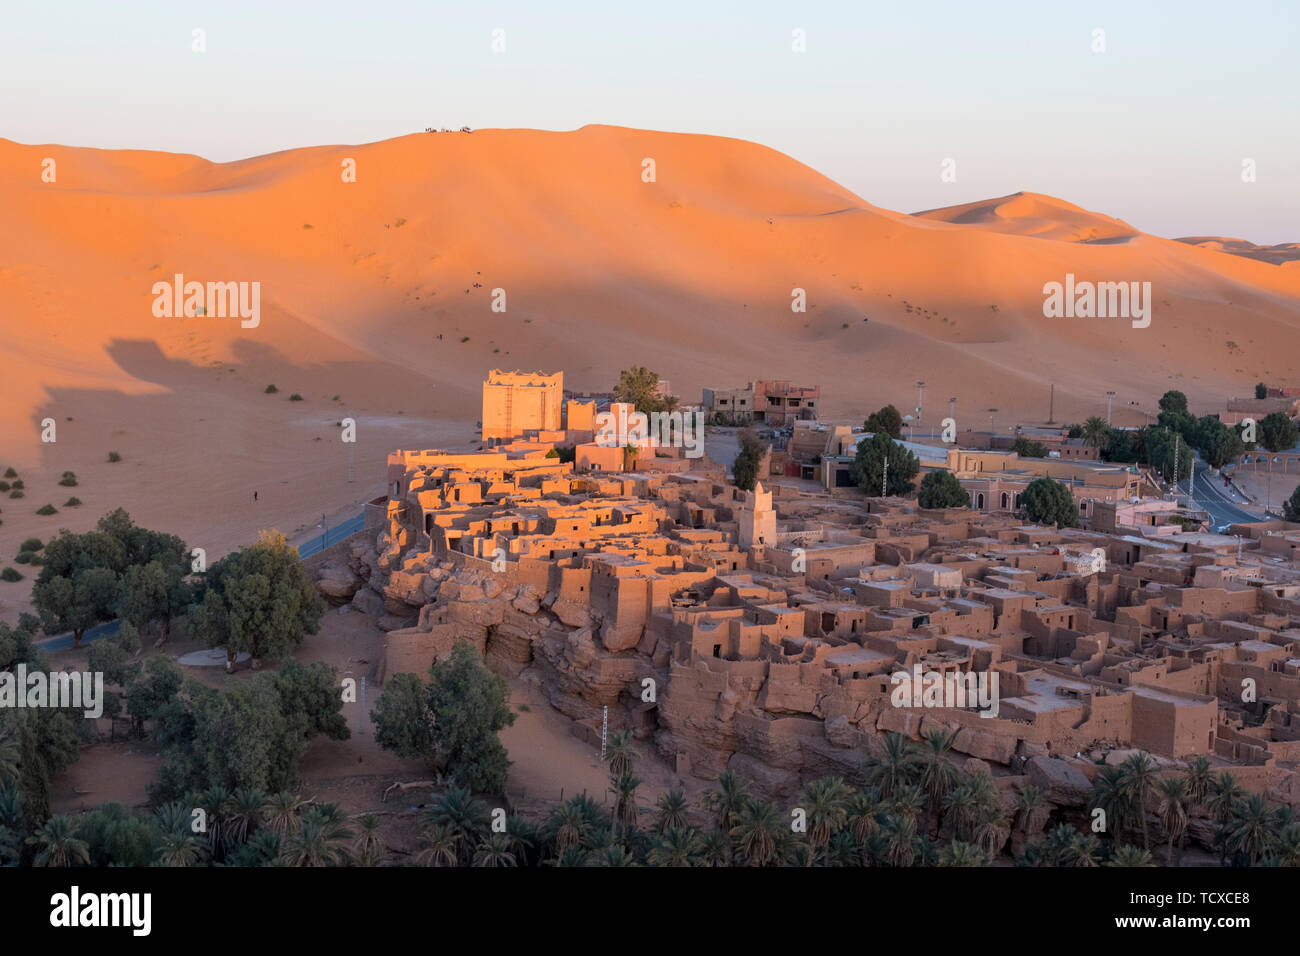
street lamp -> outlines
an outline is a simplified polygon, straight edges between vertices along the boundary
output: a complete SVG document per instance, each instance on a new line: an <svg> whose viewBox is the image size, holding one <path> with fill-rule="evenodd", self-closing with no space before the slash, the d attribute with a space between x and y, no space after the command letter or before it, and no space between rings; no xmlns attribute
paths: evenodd
<svg viewBox="0 0 1300 956"><path fill-rule="evenodd" d="M918 380L916 383L918 390L917 421L921 421L923 401L923 391L925 384L923 381Z"/></svg>
<svg viewBox="0 0 1300 956"><path fill-rule="evenodd" d="M950 418L953 418L955 423L955 407L956 397L949 397L950 407Z"/></svg>

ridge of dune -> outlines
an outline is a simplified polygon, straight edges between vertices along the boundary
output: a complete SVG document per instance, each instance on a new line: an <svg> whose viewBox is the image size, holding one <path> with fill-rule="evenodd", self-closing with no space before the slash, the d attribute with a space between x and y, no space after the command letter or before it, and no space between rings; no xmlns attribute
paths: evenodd
<svg viewBox="0 0 1300 956"><path fill-rule="evenodd" d="M1124 221L1087 210L1057 198L1041 194L1021 191L1007 196L922 211L912 214L919 218L987 229L1010 234L1068 242L1123 242L1141 234Z"/></svg>
<svg viewBox="0 0 1300 956"><path fill-rule="evenodd" d="M1272 245L1259 245L1244 239L1213 236L1197 236L1195 237L1179 237L1176 241L1203 248L1278 265L1286 265L1300 260L1300 242L1281 243Z"/></svg>

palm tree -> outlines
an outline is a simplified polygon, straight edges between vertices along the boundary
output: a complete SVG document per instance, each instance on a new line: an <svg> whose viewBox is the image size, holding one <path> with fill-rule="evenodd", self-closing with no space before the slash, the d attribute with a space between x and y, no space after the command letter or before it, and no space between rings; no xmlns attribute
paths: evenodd
<svg viewBox="0 0 1300 956"><path fill-rule="evenodd" d="M715 827L724 835L731 834L739 815L749 802L748 780L732 771L724 771L718 778L718 786L716 790L706 791L702 798L706 808L713 810ZM728 840L728 866L730 863L730 840Z"/></svg>
<svg viewBox="0 0 1300 956"><path fill-rule="evenodd" d="M1285 826L1280 833L1277 846L1276 854L1282 866L1293 867L1300 866L1300 824L1292 823Z"/></svg>
<svg viewBox="0 0 1300 956"><path fill-rule="evenodd" d="M912 784L896 787L890 806L890 811L897 815L906 815L917 821L926 804L926 798L920 787Z"/></svg>
<svg viewBox="0 0 1300 956"><path fill-rule="evenodd" d="M956 735L954 731L941 728L932 730L922 735L922 741L912 747L914 763L919 769L918 784L927 797L932 829L937 830L941 806L945 796L960 780L960 771L947 757Z"/></svg>
<svg viewBox="0 0 1300 956"><path fill-rule="evenodd" d="M203 818L209 843L209 851L213 859L223 858L225 845L225 813L231 794L228 788L218 785L210 788L199 796L198 805L203 811Z"/></svg>
<svg viewBox="0 0 1300 956"><path fill-rule="evenodd" d="M632 735L630 731L624 730L610 734L606 760L609 764L609 771L612 778L616 779L627 773L631 772L633 765L640 755L632 746Z"/></svg>
<svg viewBox="0 0 1300 956"><path fill-rule="evenodd" d="M747 802L736 817L736 823L730 832L747 866L767 866L774 862L780 842L788 830L775 803L754 799Z"/></svg>
<svg viewBox="0 0 1300 956"><path fill-rule="evenodd" d="M700 853L702 847L698 831L691 827L669 827L663 831L660 838L647 854L647 862L653 867L692 867L696 855Z"/></svg>
<svg viewBox="0 0 1300 956"><path fill-rule="evenodd" d="M1041 829L1050 815L1050 808L1043 790L1031 784L1026 784L1017 793L1013 807L1016 827L1024 837Z"/></svg>
<svg viewBox="0 0 1300 956"><path fill-rule="evenodd" d="M1084 834L1075 832L1073 838L1063 850L1061 865L1079 867L1097 867L1100 854L1100 844L1096 836L1090 833Z"/></svg>
<svg viewBox="0 0 1300 956"><path fill-rule="evenodd" d="M625 840L630 832L636 827L638 816L638 809L636 801L636 790L641 782L629 769L625 769L619 777L613 780L615 794L614 817L615 827L621 830Z"/></svg>
<svg viewBox="0 0 1300 956"><path fill-rule="evenodd" d="M364 813L357 818L357 837L352 849L353 856L359 866L372 867L380 865L385 857L384 844L380 830L382 821L377 813Z"/></svg>
<svg viewBox="0 0 1300 956"><path fill-rule="evenodd" d="M982 805L977 818L973 833L976 843L984 849L990 862L996 859L1008 839L1011 829L1010 821L1000 808L995 806Z"/></svg>
<svg viewBox="0 0 1300 956"><path fill-rule="evenodd" d="M224 837L231 846L243 844L260 823L267 798L262 791L250 788L239 788L229 797L224 806L225 824L226 831Z"/></svg>
<svg viewBox="0 0 1300 956"><path fill-rule="evenodd" d="M50 817L36 834L27 838L26 842L40 847L33 865L44 867L67 867L79 864L86 865L90 863L89 845L78 837L79 822L61 814Z"/></svg>
<svg viewBox="0 0 1300 956"><path fill-rule="evenodd" d="M893 731L886 733L883 743L884 753L880 758L868 757L861 768L864 784L877 788L883 799L890 800L898 787L911 783L916 777L914 757L908 746L908 739L901 734Z"/></svg>
<svg viewBox="0 0 1300 956"><path fill-rule="evenodd" d="M668 829L685 827L688 823L688 813L689 805L685 795L684 788L678 787L667 792L656 802L656 830L661 833Z"/></svg>
<svg viewBox="0 0 1300 956"><path fill-rule="evenodd" d="M1157 776L1155 764L1146 752L1139 752L1128 757L1120 764L1121 778L1121 786L1130 798L1133 809L1140 821L1143 843L1143 847L1149 849L1149 838L1146 812L1146 808L1155 791Z"/></svg>
<svg viewBox="0 0 1300 956"><path fill-rule="evenodd" d="M1105 446L1109 435L1110 428L1104 419L1098 416L1092 416L1087 419L1083 426L1082 438L1085 445L1099 449Z"/></svg>
<svg viewBox="0 0 1300 956"><path fill-rule="evenodd" d="M981 867L988 865L988 856L980 847L973 844L959 841L954 841L939 852L939 867Z"/></svg>
<svg viewBox="0 0 1300 956"><path fill-rule="evenodd" d="M1131 792L1126 788L1124 775L1118 767L1104 766L1098 772L1092 783L1090 802L1093 808L1102 810L1105 815L1106 824L1105 829L1113 833L1117 843L1122 837L1123 831L1133 814L1133 800Z"/></svg>
<svg viewBox="0 0 1300 956"><path fill-rule="evenodd" d="M1213 773L1211 763L1208 757L1202 755L1195 757L1189 761L1185 770L1185 779L1187 783L1187 798L1190 806L1195 807L1204 805L1213 781Z"/></svg>
<svg viewBox="0 0 1300 956"><path fill-rule="evenodd" d="M343 865L348 859L346 843L352 836L351 832L329 813L317 812L318 808L312 808L303 818L298 829L284 838L281 850L281 860L285 865L297 867L322 867Z"/></svg>
<svg viewBox="0 0 1300 956"><path fill-rule="evenodd" d="M426 827L422 835L424 847L415 858L415 862L421 866L444 867L454 867L457 863L458 836L450 826L442 824L434 824Z"/></svg>
<svg viewBox="0 0 1300 956"><path fill-rule="evenodd" d="M1061 823L1047 832L1043 841L1032 845L1033 854L1027 849L1026 856L1035 858L1035 865L1048 866L1063 866L1070 853L1070 848L1079 833L1070 825Z"/></svg>
<svg viewBox="0 0 1300 956"><path fill-rule="evenodd" d="M588 865L600 867L632 867L637 865L635 858L624 846L612 844L588 855Z"/></svg>
<svg viewBox="0 0 1300 956"><path fill-rule="evenodd" d="M425 815L426 823L447 825L457 837L458 845L457 853L459 861L468 863L486 831L488 818L486 807L465 788L452 788L438 796Z"/></svg>
<svg viewBox="0 0 1300 956"><path fill-rule="evenodd" d="M1274 815L1260 794L1250 794L1238 805L1234 817L1229 823L1226 835L1228 848L1231 852L1243 854L1248 858L1250 866L1255 866L1259 858L1269 854L1279 842L1278 835L1274 828Z"/></svg>
<svg viewBox="0 0 1300 956"><path fill-rule="evenodd" d="M586 836L588 828L588 820L580 807L571 801L552 807L547 826L558 852L562 854L570 848L581 846Z"/></svg>
<svg viewBox="0 0 1300 956"><path fill-rule="evenodd" d="M1103 865L1109 867L1136 867L1141 868L1154 867L1150 852L1141 848L1130 845L1124 845L1116 848L1108 862Z"/></svg>
<svg viewBox="0 0 1300 956"><path fill-rule="evenodd" d="M859 847L863 865L870 865L869 845L871 840L880 830L878 816L880 812L879 793L869 787L867 790L854 792L849 799L847 809L847 822L848 830Z"/></svg>
<svg viewBox="0 0 1300 956"><path fill-rule="evenodd" d="M505 832L509 840L510 849L516 856L520 866L525 866L531 865L531 851L537 844L539 836L537 827L520 817L511 814L507 818Z"/></svg>
<svg viewBox="0 0 1300 956"><path fill-rule="evenodd" d="M187 867L197 865L202 857L204 847L187 827L170 827L161 829L155 863L164 867Z"/></svg>
<svg viewBox="0 0 1300 956"><path fill-rule="evenodd" d="M887 842L885 858L891 867L908 867L912 865L916 855L917 832L915 816L891 814L886 817L883 829L883 834Z"/></svg>
<svg viewBox="0 0 1300 956"><path fill-rule="evenodd" d="M473 866L478 867L516 867L516 857L510 849L510 838L504 833L492 833L481 842L474 853Z"/></svg>
<svg viewBox="0 0 1300 956"><path fill-rule="evenodd" d="M732 849L729 837L719 830L713 829L701 837L698 855L699 864L704 867L716 868L729 865Z"/></svg>
<svg viewBox="0 0 1300 956"><path fill-rule="evenodd" d="M297 795L287 791L281 791L268 797L262 812L266 827L282 837L298 828L299 822L298 814L303 804Z"/></svg>
<svg viewBox="0 0 1300 956"><path fill-rule="evenodd" d="M833 835L843 828L847 820L847 808L851 790L841 778L831 776L812 781L805 786L801 798L802 804L806 811L808 829L807 834L812 851L809 855L808 865L812 865L818 848L825 848Z"/></svg>
<svg viewBox="0 0 1300 956"><path fill-rule="evenodd" d="M19 736L16 725L17 718L6 719L4 724L0 726L0 788L16 786L19 780L21 753Z"/></svg>
<svg viewBox="0 0 1300 956"><path fill-rule="evenodd" d="M827 865L833 867L860 867L864 865L863 855L858 844L847 829L842 829L833 835L827 847L826 855Z"/></svg>
<svg viewBox="0 0 1300 956"><path fill-rule="evenodd" d="M974 792L968 784L962 782L948 792L943 801L943 808L947 813L947 823L956 840L966 841L970 837L976 817L978 803Z"/></svg>
<svg viewBox="0 0 1300 956"><path fill-rule="evenodd" d="M1168 846L1168 857L1175 867L1180 865L1183 841L1188 823L1188 783L1186 777L1167 777L1157 780L1156 789L1159 800L1158 813ZM1177 842L1177 855L1175 855L1175 842Z"/></svg>
<svg viewBox="0 0 1300 956"><path fill-rule="evenodd" d="M1245 796L1245 791L1237 785L1231 773L1224 771L1211 783L1209 795L1206 799L1205 805L1218 824L1215 839L1220 848L1220 865L1226 864L1227 844L1227 828L1229 822L1235 814L1238 804Z"/></svg>

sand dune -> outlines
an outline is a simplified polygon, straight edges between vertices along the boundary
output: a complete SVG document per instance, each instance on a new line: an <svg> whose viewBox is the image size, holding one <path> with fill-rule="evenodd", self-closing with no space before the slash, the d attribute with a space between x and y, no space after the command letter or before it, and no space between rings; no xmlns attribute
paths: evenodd
<svg viewBox="0 0 1300 956"><path fill-rule="evenodd" d="M1300 261L1300 243L1294 242L1263 246L1242 239L1207 236L1201 237L1181 237L1177 241L1274 264L1281 265Z"/></svg>
<svg viewBox="0 0 1300 956"><path fill-rule="evenodd" d="M1030 193L910 216L877 207L775 150L738 140L594 126L571 132L503 130L413 135L373 144L299 149L222 165L184 155L0 143L0 199L7 216L0 243L1 461L52 487L1 504L0 563L19 535L87 522L105 508L125 502L140 518L227 546L274 522L289 531L352 499L334 423L349 412L361 423L357 477L376 481L388 447L446 445L473 432L481 378L489 367L563 368L571 388L608 388L621 368L641 363L658 370L686 401L698 400L700 388L774 376L823 384L825 414L857 417L887 401L910 408L918 377L927 380L927 418L957 395L957 420L1007 425L1045 418L1049 383L1057 385L1057 418L1081 418L1104 409L1104 390L1120 390L1117 419L1133 421L1171 386L1207 408L1264 380L1300 382L1300 271L1138 232L1119 220ZM1150 328L1133 330L1125 320L1043 318L1043 285L1071 272L1080 279L1152 282L1155 311ZM261 320L256 329L216 316L154 317L152 285L178 273L192 280L261 282ZM83 509L43 520L26 513L57 496L51 480L66 468L90 478ZM276 488L274 505L251 511L253 487ZM39 422L58 422L58 443L42 444ZM795 287L807 291L807 313L790 311ZM45 157L57 162L57 182L40 181ZM506 312L492 311L494 289L505 290ZM339 175L347 158L356 162L356 183ZM645 158L654 159L655 182L641 178ZM105 465L108 450L119 450L124 462Z"/></svg>
<svg viewBox="0 0 1300 956"><path fill-rule="evenodd" d="M1139 232L1123 221L1088 211L1061 200L1035 193L1020 192L1009 196L915 213L917 217L960 225L969 225L1009 234L1071 242L1123 242L1138 236Z"/></svg>

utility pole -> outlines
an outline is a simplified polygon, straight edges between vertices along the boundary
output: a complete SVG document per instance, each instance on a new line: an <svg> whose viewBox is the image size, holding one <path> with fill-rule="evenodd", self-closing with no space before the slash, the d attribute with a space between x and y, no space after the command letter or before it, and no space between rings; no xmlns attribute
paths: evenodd
<svg viewBox="0 0 1300 956"><path fill-rule="evenodd" d="M1112 400L1116 393L1113 391L1106 391L1107 401L1107 426L1111 426Z"/></svg>
<svg viewBox="0 0 1300 956"><path fill-rule="evenodd" d="M1054 383L1052 383L1050 387L1049 410L1049 417L1046 424L1054 424Z"/></svg>

